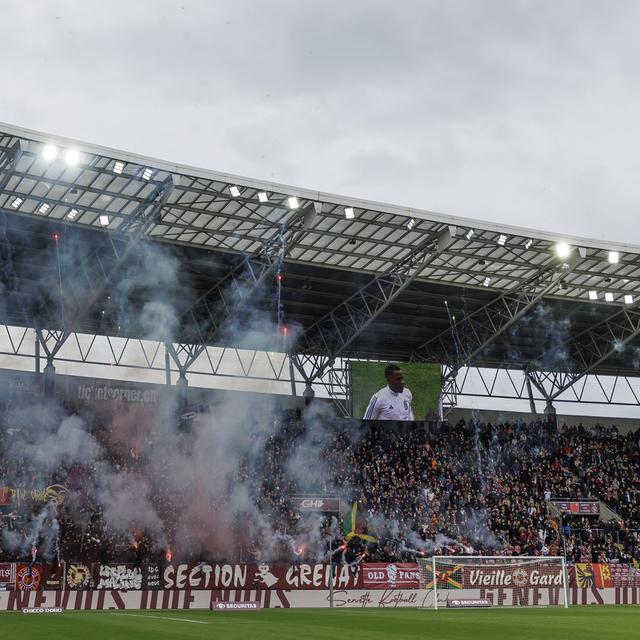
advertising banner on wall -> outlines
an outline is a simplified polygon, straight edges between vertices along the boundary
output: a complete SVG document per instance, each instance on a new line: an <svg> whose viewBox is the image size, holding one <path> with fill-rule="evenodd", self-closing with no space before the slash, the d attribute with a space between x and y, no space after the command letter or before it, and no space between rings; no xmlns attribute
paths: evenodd
<svg viewBox="0 0 640 640"><path fill-rule="evenodd" d="M144 609L169 609L178 610L201 609L213 609L216 602L234 603L249 602L258 602L262 608L329 608L329 594L327 590L256 590L206 590L122 591L116 590L88 591L0 591L0 611L14 611L29 607L62 607L67 610ZM472 589L438 592L438 607L446 607L449 600L487 600L492 607L528 606L532 607L563 606L563 593L560 589L514 588L496 588L492 589ZM433 608L433 590L412 590L392 589L360 590L336 590L334 594L334 607L339 608L391 608L412 607ZM571 605L599 605L640 604L640 588L626 588L590 589L569 589L569 601Z"/></svg>

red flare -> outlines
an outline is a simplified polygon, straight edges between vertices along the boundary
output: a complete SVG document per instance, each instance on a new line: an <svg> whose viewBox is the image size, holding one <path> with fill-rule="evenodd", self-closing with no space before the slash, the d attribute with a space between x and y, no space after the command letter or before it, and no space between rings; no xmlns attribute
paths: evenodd
<svg viewBox="0 0 640 640"><path fill-rule="evenodd" d="M288 327L286 326L282 326L280 330L283 335L287 335L288 333Z"/></svg>
<svg viewBox="0 0 640 640"><path fill-rule="evenodd" d="M56 232L54 234L53 232L53 237L54 241L58 242L59 238L59 234Z"/></svg>
<svg viewBox="0 0 640 640"><path fill-rule="evenodd" d="M171 549L167 549L166 554L166 560L171 563L173 556Z"/></svg>
<svg viewBox="0 0 640 640"><path fill-rule="evenodd" d="M278 273L276 277L277 282L281 282L283 279L283 275L280 273Z"/></svg>

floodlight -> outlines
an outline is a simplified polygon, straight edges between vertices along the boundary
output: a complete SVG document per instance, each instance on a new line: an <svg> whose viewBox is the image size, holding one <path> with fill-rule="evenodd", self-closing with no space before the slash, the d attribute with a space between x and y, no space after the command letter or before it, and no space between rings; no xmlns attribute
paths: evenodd
<svg viewBox="0 0 640 640"><path fill-rule="evenodd" d="M412 218L408 221L407 226L408 230L410 230L414 227L416 222L414 218Z"/></svg>
<svg viewBox="0 0 640 640"><path fill-rule="evenodd" d="M268 194L265 192L259 192L257 195L259 201L263 203L268 202Z"/></svg>
<svg viewBox="0 0 640 640"><path fill-rule="evenodd" d="M346 207L344 210L344 214L346 219L354 219L355 215L354 209L350 207Z"/></svg>
<svg viewBox="0 0 640 640"><path fill-rule="evenodd" d="M287 201L289 208L293 209L297 209L299 207L299 203L297 197L292 196L287 199Z"/></svg>
<svg viewBox="0 0 640 640"><path fill-rule="evenodd" d="M231 186L229 189L230 194L235 198L240 196L240 189L236 186Z"/></svg>
<svg viewBox="0 0 640 640"><path fill-rule="evenodd" d="M609 292L605 292L605 301L609 302L613 302L614 300L614 298L613 293Z"/></svg>
<svg viewBox="0 0 640 640"><path fill-rule="evenodd" d="M473 229L469 229L465 235L466 239L469 240L473 237L474 233L474 231Z"/></svg>
<svg viewBox="0 0 640 640"><path fill-rule="evenodd" d="M51 205L45 202L46 203L42 203L38 210L39 213L44 214L49 210L50 206Z"/></svg>
<svg viewBox="0 0 640 640"><path fill-rule="evenodd" d="M608 262L613 264L617 264L619 261L619 252L617 251L609 251L608 256Z"/></svg>
<svg viewBox="0 0 640 640"><path fill-rule="evenodd" d="M47 160L53 160L57 157L58 151L57 147L50 144L48 144L43 147L42 152L42 157Z"/></svg>
<svg viewBox="0 0 640 640"><path fill-rule="evenodd" d="M489 286L491 282L491 278L486 276L483 282L483 286L487 287Z"/></svg>
<svg viewBox="0 0 640 640"><path fill-rule="evenodd" d="M532 246L533 242L533 240L531 239L527 239L524 245L527 250Z"/></svg>
<svg viewBox="0 0 640 640"><path fill-rule="evenodd" d="M500 234L497 241L498 245L503 246L505 245L507 238L508 237L504 234Z"/></svg>
<svg viewBox="0 0 640 640"><path fill-rule="evenodd" d="M77 209L73 208L68 212L68 213L66 217L70 220L74 220L78 214L79 212Z"/></svg>
<svg viewBox="0 0 640 640"><path fill-rule="evenodd" d="M115 161L113 169L114 174L122 174L122 173L124 169L124 162L120 161Z"/></svg>
<svg viewBox="0 0 640 640"><path fill-rule="evenodd" d="M566 243L557 243L555 247L556 254L559 258L564 259L568 258L571 250L569 245Z"/></svg>
<svg viewBox="0 0 640 640"><path fill-rule="evenodd" d="M147 168L144 169L143 172L142 176L144 180L150 180L153 174L153 169L147 167Z"/></svg>
<svg viewBox="0 0 640 640"><path fill-rule="evenodd" d="M12 201L11 206L11 207L15 209L19 208L24 201L22 198L18 197L17 197Z"/></svg>
<svg viewBox="0 0 640 640"><path fill-rule="evenodd" d="M633 300L633 295L629 294L625 294L627 295L624 295L624 303L628 305L633 304L634 298Z"/></svg>
<svg viewBox="0 0 640 640"><path fill-rule="evenodd" d="M110 220L108 215L100 215L99 217L99 221L101 226L105 227L109 225Z"/></svg>
<svg viewBox="0 0 640 640"><path fill-rule="evenodd" d="M593 290L590 290L588 293L589 299L592 300L596 300L598 299L598 295L597 291Z"/></svg>
<svg viewBox="0 0 640 640"><path fill-rule="evenodd" d="M73 166L77 166L80 162L80 153L75 149L68 149L65 154L65 161L68 165Z"/></svg>

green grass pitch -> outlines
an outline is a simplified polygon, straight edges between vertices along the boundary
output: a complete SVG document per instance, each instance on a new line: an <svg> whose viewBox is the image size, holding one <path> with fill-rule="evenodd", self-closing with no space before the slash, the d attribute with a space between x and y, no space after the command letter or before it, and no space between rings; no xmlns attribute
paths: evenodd
<svg viewBox="0 0 640 640"><path fill-rule="evenodd" d="M317 609L274 609L255 612L212 612L200 610L182 611L70 611L59 614L24 614L16 612L0 612L0 638L17 638L24 640L51 638L70 640L104 640L221 639L312 640L319 639L374 640L391 638L403 640L419 639L448 640L468 639L479 640L549 640L628 639L640 637L640 606L594 607L523 609L457 610L373 609L323 610Z"/></svg>

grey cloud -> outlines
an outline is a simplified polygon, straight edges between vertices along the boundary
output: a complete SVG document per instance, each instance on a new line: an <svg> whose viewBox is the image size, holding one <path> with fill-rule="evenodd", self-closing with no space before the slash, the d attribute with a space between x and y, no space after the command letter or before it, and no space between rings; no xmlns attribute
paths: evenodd
<svg viewBox="0 0 640 640"><path fill-rule="evenodd" d="M640 165L635 153L638 59L637 26L640 8L635 2L576 1L405 2L393 5L378 0L313 4L282 0L274 2L111 2L6 2L0 33L4 76L19 79L19 87L0 108L1 120L176 161L348 195L563 232L640 243L635 217L638 206L636 179Z"/></svg>

